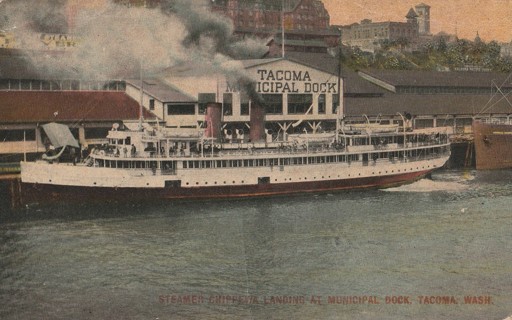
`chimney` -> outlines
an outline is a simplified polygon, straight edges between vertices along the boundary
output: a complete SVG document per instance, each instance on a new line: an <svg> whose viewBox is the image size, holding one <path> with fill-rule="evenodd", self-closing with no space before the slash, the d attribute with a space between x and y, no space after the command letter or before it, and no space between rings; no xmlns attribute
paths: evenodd
<svg viewBox="0 0 512 320"><path fill-rule="evenodd" d="M250 138L252 142L259 142L264 140L265 132L265 107L260 104L253 101L251 106L250 115Z"/></svg>
<svg viewBox="0 0 512 320"><path fill-rule="evenodd" d="M215 138L219 139L221 135L222 103L208 103L206 107L206 112L205 119L207 124L207 128L205 130L205 136L209 138Z"/></svg>

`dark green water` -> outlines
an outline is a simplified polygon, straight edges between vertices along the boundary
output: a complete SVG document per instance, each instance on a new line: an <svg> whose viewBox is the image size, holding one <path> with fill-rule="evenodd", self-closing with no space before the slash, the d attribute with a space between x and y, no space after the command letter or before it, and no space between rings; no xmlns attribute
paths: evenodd
<svg viewBox="0 0 512 320"><path fill-rule="evenodd" d="M253 200L167 203L80 205L31 208L13 212L4 208L0 216L0 319L504 319L512 313L512 171L482 172L440 171L430 180L424 180L408 186L382 191L364 191ZM334 296L376 297L378 304L335 304ZM464 296L485 296L492 304L464 304ZM386 296L407 296L406 304L385 304Z"/></svg>

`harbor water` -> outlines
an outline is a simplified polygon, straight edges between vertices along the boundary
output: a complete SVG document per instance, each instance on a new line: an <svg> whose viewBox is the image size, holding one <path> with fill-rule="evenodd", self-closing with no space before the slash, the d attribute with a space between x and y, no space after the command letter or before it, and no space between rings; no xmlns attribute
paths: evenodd
<svg viewBox="0 0 512 320"><path fill-rule="evenodd" d="M0 214L0 319L437 319L503 319L512 314L512 170L486 172L466 171L439 171L429 178L400 188L229 201L210 201L122 203L60 204L11 210L4 196Z"/></svg>

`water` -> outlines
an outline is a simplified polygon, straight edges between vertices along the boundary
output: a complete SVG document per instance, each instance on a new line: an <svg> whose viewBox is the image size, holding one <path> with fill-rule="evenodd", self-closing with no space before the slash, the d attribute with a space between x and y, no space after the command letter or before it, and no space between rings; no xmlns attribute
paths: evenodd
<svg viewBox="0 0 512 320"><path fill-rule="evenodd" d="M428 180L393 189L251 200L166 203L136 205L117 204L55 206L2 212L0 216L0 319L503 319L512 314L512 231L512 171L483 172L441 171ZM378 304L359 303L335 304L334 296L376 297ZM492 304L464 304L464 296L484 296ZM404 297L407 304L385 304L386 296ZM458 304L440 304L452 299Z"/></svg>

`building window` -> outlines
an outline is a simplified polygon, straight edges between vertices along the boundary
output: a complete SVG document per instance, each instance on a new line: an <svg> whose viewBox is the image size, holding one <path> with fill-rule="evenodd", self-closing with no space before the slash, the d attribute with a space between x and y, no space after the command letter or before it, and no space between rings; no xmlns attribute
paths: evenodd
<svg viewBox="0 0 512 320"><path fill-rule="evenodd" d="M0 142L6 142L29 141L35 141L36 139L35 134L35 130L33 129L29 129L25 130L0 130Z"/></svg>
<svg viewBox="0 0 512 320"><path fill-rule="evenodd" d="M433 126L433 120L431 119L416 119L415 122L415 126L417 129L426 128L432 128Z"/></svg>
<svg viewBox="0 0 512 320"><path fill-rule="evenodd" d="M155 101L154 99L150 99L149 102L149 109L150 111L154 111L155 109Z"/></svg>
<svg viewBox="0 0 512 320"><path fill-rule="evenodd" d="M242 115L247 115L251 114L249 112L250 104L249 102L250 100L248 96L245 92L242 92L241 94L240 113Z"/></svg>
<svg viewBox="0 0 512 320"><path fill-rule="evenodd" d="M318 98L318 113L321 114L325 114L326 112L326 98L325 94L320 94Z"/></svg>
<svg viewBox="0 0 512 320"><path fill-rule="evenodd" d="M181 105L176 105L168 104L167 107L167 114L170 115L195 115L195 105L191 104Z"/></svg>
<svg viewBox="0 0 512 320"><path fill-rule="evenodd" d="M265 109L267 114L282 114L283 112L283 98L281 94L263 94L262 96L264 100Z"/></svg>
<svg viewBox="0 0 512 320"><path fill-rule="evenodd" d="M206 107L208 103L215 103L216 101L216 94L214 93L199 93L198 96L199 114L205 114L206 112Z"/></svg>
<svg viewBox="0 0 512 320"><path fill-rule="evenodd" d="M291 114L306 114L309 110L312 105L313 102L313 98L311 94L289 94L288 97L288 113Z"/></svg>
<svg viewBox="0 0 512 320"><path fill-rule="evenodd" d="M108 133L110 130L110 128L85 128L85 139L104 139L106 136L107 138Z"/></svg>
<svg viewBox="0 0 512 320"><path fill-rule="evenodd" d="M339 96L338 94L334 94L333 96L332 94L332 114L337 114L337 109L339 105Z"/></svg>
<svg viewBox="0 0 512 320"><path fill-rule="evenodd" d="M223 114L229 116L233 114L233 97L232 93L224 93L223 96Z"/></svg>

